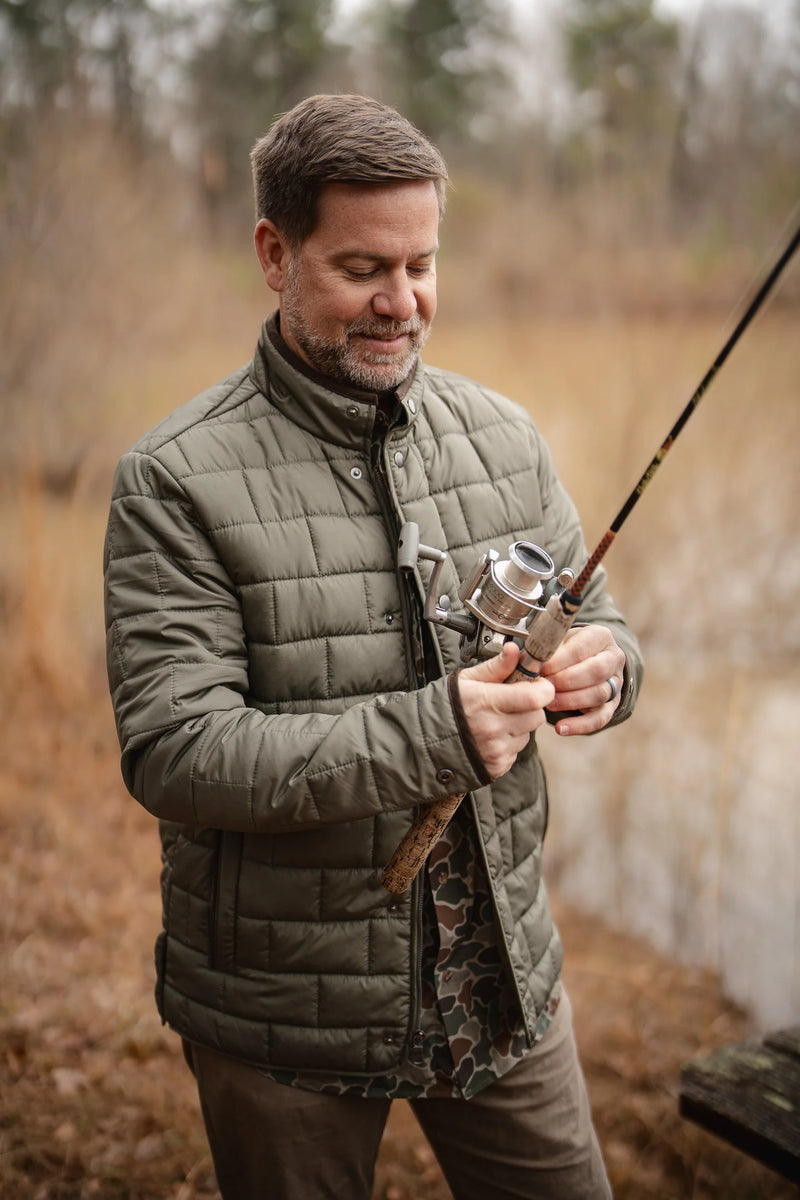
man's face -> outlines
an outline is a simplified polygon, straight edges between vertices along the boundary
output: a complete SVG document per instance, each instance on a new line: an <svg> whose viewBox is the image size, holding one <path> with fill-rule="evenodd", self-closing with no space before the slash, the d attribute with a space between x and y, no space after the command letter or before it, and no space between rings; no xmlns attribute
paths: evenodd
<svg viewBox="0 0 800 1200"><path fill-rule="evenodd" d="M384 390L397 386L408 374L428 334L436 309L435 253L437 248L439 212L434 184L427 180L374 186L329 184L321 192L318 225L298 250L285 256L280 302L281 332L288 345L306 362L329 377L370 390Z"/></svg>

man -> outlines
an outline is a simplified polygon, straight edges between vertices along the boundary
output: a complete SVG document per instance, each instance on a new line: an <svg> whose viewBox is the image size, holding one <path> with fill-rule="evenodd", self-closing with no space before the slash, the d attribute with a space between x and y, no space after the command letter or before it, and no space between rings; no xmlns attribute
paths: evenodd
<svg viewBox="0 0 800 1200"><path fill-rule="evenodd" d="M523 537L547 548L559 567L585 561L580 527L539 435L522 408L466 379L424 366L418 357L436 310L435 259L447 177L439 152L398 113L362 96L314 96L281 117L253 150L257 257L280 308L265 325L253 362L175 412L121 459L105 547L109 669L126 785L162 821L164 930L157 941L157 998L163 1018L181 1035L196 1082L224 1200L369 1199L378 1144L392 1097L409 1098L458 1200L523 1196L593 1199L610 1195L592 1126L560 976L561 953L540 872L548 802L533 735L549 715L561 735L588 734L628 716L641 674L637 646L596 573L581 618L537 680L507 686L520 652L512 642L496 657L459 671L458 634L421 620L428 563L412 578L397 570L398 528L413 519L424 542L449 552L442 581L457 608L459 581L479 553ZM469 793L410 892L392 897L381 886L381 872L420 806L457 791Z"/></svg>

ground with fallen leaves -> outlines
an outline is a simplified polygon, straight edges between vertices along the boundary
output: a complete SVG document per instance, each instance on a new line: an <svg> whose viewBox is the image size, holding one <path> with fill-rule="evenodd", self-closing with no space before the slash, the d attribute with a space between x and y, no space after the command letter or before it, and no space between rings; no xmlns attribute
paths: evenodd
<svg viewBox="0 0 800 1200"><path fill-rule="evenodd" d="M41 685L18 696L5 693L0 738L0 953L0 1200L209 1200L217 1195L192 1083L174 1036L160 1025L152 1002L152 942L159 923L156 824L125 793L120 782L110 710L99 689L75 702ZM779 1177L679 1118L677 1107L679 1068L688 1058L748 1033L747 1019L720 995L713 976L666 961L642 943L555 902L567 956L566 976L597 1124L617 1200L787 1200L797 1192ZM377 1164L375 1200L446 1200L451 1195L407 1105L394 1104Z"/></svg>

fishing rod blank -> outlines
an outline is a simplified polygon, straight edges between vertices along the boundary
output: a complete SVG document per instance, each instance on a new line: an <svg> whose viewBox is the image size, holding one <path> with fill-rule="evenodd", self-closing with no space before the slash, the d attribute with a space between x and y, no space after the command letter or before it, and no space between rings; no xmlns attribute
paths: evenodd
<svg viewBox="0 0 800 1200"><path fill-rule="evenodd" d="M564 596L565 607L579 602L583 591L612 542L649 483L730 353L758 311L800 243L800 226L791 239L749 304L733 331L686 405L657 452L595 549L584 567Z"/></svg>

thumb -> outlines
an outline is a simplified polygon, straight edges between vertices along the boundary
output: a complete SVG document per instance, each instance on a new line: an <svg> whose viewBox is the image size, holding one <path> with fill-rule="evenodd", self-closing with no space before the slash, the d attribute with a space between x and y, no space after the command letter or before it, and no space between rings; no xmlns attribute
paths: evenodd
<svg viewBox="0 0 800 1200"><path fill-rule="evenodd" d="M474 666L462 670L461 677L466 676L477 682L496 683L502 683L512 674L518 663L520 651L515 642L511 641L504 644L500 653L482 661Z"/></svg>

